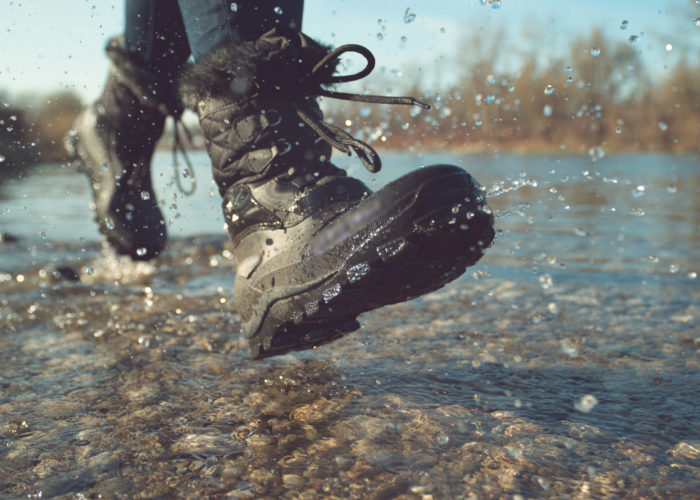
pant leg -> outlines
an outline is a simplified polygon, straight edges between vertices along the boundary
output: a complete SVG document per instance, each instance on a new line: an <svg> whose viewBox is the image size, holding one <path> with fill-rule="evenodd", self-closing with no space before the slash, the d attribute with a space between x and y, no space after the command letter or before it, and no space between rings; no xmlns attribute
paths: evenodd
<svg viewBox="0 0 700 500"><path fill-rule="evenodd" d="M178 0L189 42L195 61L225 42L239 40L252 40L276 26L300 32L303 12L303 0Z"/></svg>
<svg viewBox="0 0 700 500"><path fill-rule="evenodd" d="M143 67L157 76L162 85L171 86L175 84L179 74L190 54L190 50L180 9L174 0L125 0L126 12L125 34L126 49L142 63Z"/></svg>

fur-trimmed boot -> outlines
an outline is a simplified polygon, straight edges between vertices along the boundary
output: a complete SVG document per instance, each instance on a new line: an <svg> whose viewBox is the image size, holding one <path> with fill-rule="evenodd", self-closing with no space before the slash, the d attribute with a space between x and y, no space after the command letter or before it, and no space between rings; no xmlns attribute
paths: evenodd
<svg viewBox="0 0 700 500"><path fill-rule="evenodd" d="M233 243L237 267L233 300L255 359L326 343L358 328L357 316L366 311L413 298L439 288L461 275L467 267L477 262L494 237L493 219L478 185L462 168L446 165L428 166L402 177L374 193L360 181L350 177L330 162L331 147L356 153L368 169L376 172L381 164L373 149L340 129L324 122L315 98L320 95L373 102L420 104L409 98L387 98L379 96L355 96L327 90L324 85L360 78L371 72L375 60L367 49L353 44L331 51L300 33L282 33L274 29L253 41L242 41L224 45L186 70L180 85L185 104L197 112L212 163L214 177L222 194L224 217ZM339 55L348 51L360 52L367 60L367 67L355 75L333 76Z"/></svg>
<svg viewBox="0 0 700 500"><path fill-rule="evenodd" d="M167 115L180 116L181 108L175 82L162 82L160 78L142 67L124 47L122 37L111 39L106 49L112 63L103 92L99 99L81 112L65 142L66 149L79 169L88 176L93 194L96 221L109 242L119 253L128 255L137 261L154 258L164 247L166 240L166 226L152 187L150 165L156 143L163 131Z"/></svg>

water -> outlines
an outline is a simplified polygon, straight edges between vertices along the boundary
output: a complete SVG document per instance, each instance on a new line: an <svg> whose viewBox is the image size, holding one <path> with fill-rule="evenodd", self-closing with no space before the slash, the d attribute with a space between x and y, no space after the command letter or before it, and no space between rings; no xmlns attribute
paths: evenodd
<svg viewBox="0 0 700 500"><path fill-rule="evenodd" d="M474 172L489 194L500 234L482 261L454 283L423 298L362 315L362 330L317 350L252 362L238 331L241 321L231 306L235 269L205 155L192 155L199 186L193 197L177 195L167 154L156 156L156 191L171 222L169 250L154 263L133 264L104 250L86 206L90 203L86 181L65 167L45 165L25 179L0 185L0 231L18 240L0 242L0 497L55 497L207 496L309 498L322 496L391 498L546 497L694 497L700 489L700 350L698 264L700 240L700 172L693 156L608 154L594 163L589 157L429 154L414 156L384 153L385 168L375 176L351 166L374 189L420 164L457 163ZM71 270L80 281L67 280Z"/></svg>

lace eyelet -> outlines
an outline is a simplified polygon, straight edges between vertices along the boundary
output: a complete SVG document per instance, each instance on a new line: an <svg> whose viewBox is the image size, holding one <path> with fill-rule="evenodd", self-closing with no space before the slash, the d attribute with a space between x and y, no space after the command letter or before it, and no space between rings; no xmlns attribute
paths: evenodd
<svg viewBox="0 0 700 500"><path fill-rule="evenodd" d="M286 154L290 152L292 148L291 144L286 140L284 139L280 139L275 142L275 144L273 147L277 149L277 156L280 156Z"/></svg>
<svg viewBox="0 0 700 500"><path fill-rule="evenodd" d="M261 113L265 118L267 122L267 126L274 127L280 124L282 120L281 113L274 109L269 109L261 111Z"/></svg>

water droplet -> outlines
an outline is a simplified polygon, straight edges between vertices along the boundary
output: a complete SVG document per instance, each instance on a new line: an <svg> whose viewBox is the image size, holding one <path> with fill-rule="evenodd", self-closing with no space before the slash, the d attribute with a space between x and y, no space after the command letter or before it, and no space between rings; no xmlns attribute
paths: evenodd
<svg viewBox="0 0 700 500"><path fill-rule="evenodd" d="M273 10L273 12L277 15L282 15L283 13L283 9L279 6L275 6Z"/></svg>
<svg viewBox="0 0 700 500"><path fill-rule="evenodd" d="M547 117L551 116L553 111L553 107L551 105L547 104L543 107L543 114L546 118Z"/></svg>
<svg viewBox="0 0 700 500"><path fill-rule="evenodd" d="M335 297L340 294L342 288L340 284L336 284L331 287L323 291L322 294L324 302L328 303L329 301Z"/></svg>
<svg viewBox="0 0 700 500"><path fill-rule="evenodd" d="M411 12L410 7L406 9L406 10L403 17L403 22L407 24L408 24L414 21L416 17L416 13Z"/></svg>
<svg viewBox="0 0 700 500"><path fill-rule="evenodd" d="M487 104L491 104L495 99L495 95L491 94L486 97L485 101Z"/></svg>
<svg viewBox="0 0 700 500"><path fill-rule="evenodd" d="M553 286L553 280L550 274L544 274L539 277L540 286L545 290L547 290Z"/></svg>
<svg viewBox="0 0 700 500"><path fill-rule="evenodd" d="M658 257L654 255L649 255L651 256L648 256L649 261L653 263L657 263L659 262L659 258Z"/></svg>
<svg viewBox="0 0 700 500"><path fill-rule="evenodd" d="M632 35L629 37L629 41L632 42L636 42L639 38L639 36L637 35Z"/></svg>
<svg viewBox="0 0 700 500"><path fill-rule="evenodd" d="M237 3L233 2L230 5L230 9L232 12L236 12L238 11L238 7Z"/></svg>
<svg viewBox="0 0 700 500"><path fill-rule="evenodd" d="M645 215L645 211L641 208L632 208L630 211L630 215L636 216L640 216L640 217Z"/></svg>
<svg viewBox="0 0 700 500"><path fill-rule="evenodd" d="M149 192L144 190L145 191L141 191L140 195L142 200L149 200L150 198L150 194Z"/></svg>
<svg viewBox="0 0 700 500"><path fill-rule="evenodd" d="M360 115L363 117L368 117L371 113L371 108L369 107L363 107L360 111Z"/></svg>
<svg viewBox="0 0 700 500"><path fill-rule="evenodd" d="M586 413L590 412L598 403L598 400L592 395L588 394L588 395L583 396L580 400L576 402L574 406L578 411Z"/></svg>
<svg viewBox="0 0 700 500"><path fill-rule="evenodd" d="M559 311L558 306L556 303L552 302L550 303L549 303L547 307L548 311L552 314L558 314Z"/></svg>
<svg viewBox="0 0 700 500"><path fill-rule="evenodd" d="M436 438L436 442L439 446L443 446L449 443L449 436L448 436L444 433L439 433Z"/></svg>
<svg viewBox="0 0 700 500"><path fill-rule="evenodd" d="M646 190L646 186L644 185L639 185L634 188L632 193L633 197L640 197L644 195Z"/></svg>
<svg viewBox="0 0 700 500"><path fill-rule="evenodd" d="M491 7L492 9L496 9L500 8L502 4L502 0L481 0L482 5Z"/></svg>
<svg viewBox="0 0 700 500"><path fill-rule="evenodd" d="M409 113L411 117L415 117L419 115L421 112L422 110L423 109L417 106L413 106L409 112Z"/></svg>
<svg viewBox="0 0 700 500"><path fill-rule="evenodd" d="M581 237L586 237L588 236L588 232L581 228L575 228L574 230L574 234Z"/></svg>
<svg viewBox="0 0 700 500"><path fill-rule="evenodd" d="M366 262L362 262L348 268L346 273L350 283L355 283L361 279L369 272L370 268L369 264Z"/></svg>
<svg viewBox="0 0 700 500"><path fill-rule="evenodd" d="M145 256L147 252L147 249L144 247L139 247L138 249L137 247L136 254L139 256Z"/></svg>
<svg viewBox="0 0 700 500"><path fill-rule="evenodd" d="M671 274L675 274L679 272L679 266L676 264L670 264L669 267L669 271Z"/></svg>
<svg viewBox="0 0 700 500"><path fill-rule="evenodd" d="M665 46L665 50L668 52L672 51L673 47L672 44L668 43Z"/></svg>
<svg viewBox="0 0 700 500"><path fill-rule="evenodd" d="M0 154L0 163L4 162L6 159L6 157L4 155Z"/></svg>
<svg viewBox="0 0 700 500"><path fill-rule="evenodd" d="M693 19L693 23L698 27L700 27L700 17Z"/></svg>
<svg viewBox="0 0 700 500"><path fill-rule="evenodd" d="M589 148L588 153L588 154L592 161L597 161L601 159L605 156L605 152L603 148L600 146L596 146Z"/></svg>
<svg viewBox="0 0 700 500"><path fill-rule="evenodd" d="M671 194L673 194L677 193L677 186L672 184L671 184L667 186L667 192Z"/></svg>
<svg viewBox="0 0 700 500"><path fill-rule="evenodd" d="M112 230L115 228L115 224L112 220L111 218L106 218L105 221L105 226L106 226L108 230Z"/></svg>
<svg viewBox="0 0 700 500"><path fill-rule="evenodd" d="M319 311L319 301L317 300L305 304L304 307L307 316L310 316Z"/></svg>
<svg viewBox="0 0 700 500"><path fill-rule="evenodd" d="M601 51L599 47L597 46L595 46L591 48L590 52L593 57L597 57L599 56Z"/></svg>
<svg viewBox="0 0 700 500"><path fill-rule="evenodd" d="M688 273L687 276L690 279L696 279L697 277L697 273L693 271L692 271Z"/></svg>
<svg viewBox="0 0 700 500"><path fill-rule="evenodd" d="M511 93L515 90L515 85L510 85L508 88L508 92Z"/></svg>
<svg viewBox="0 0 700 500"><path fill-rule="evenodd" d="M554 91L555 90L553 86L551 85L547 85L544 90L544 94L547 95L551 95Z"/></svg>
<svg viewBox="0 0 700 500"><path fill-rule="evenodd" d="M664 122L660 122L659 121L658 126L661 131L665 131L668 129L668 125Z"/></svg>
<svg viewBox="0 0 700 500"><path fill-rule="evenodd" d="M382 259L386 259L392 257L396 255L402 250L403 250L407 243L406 239L402 237L398 238L377 247L376 250L378 254Z"/></svg>
<svg viewBox="0 0 700 500"><path fill-rule="evenodd" d="M629 22L627 20L623 20L621 23L620 29L623 30L627 29Z"/></svg>
<svg viewBox="0 0 700 500"><path fill-rule="evenodd" d="M622 129L618 127L615 131L617 135L621 134L622 130Z"/></svg>

